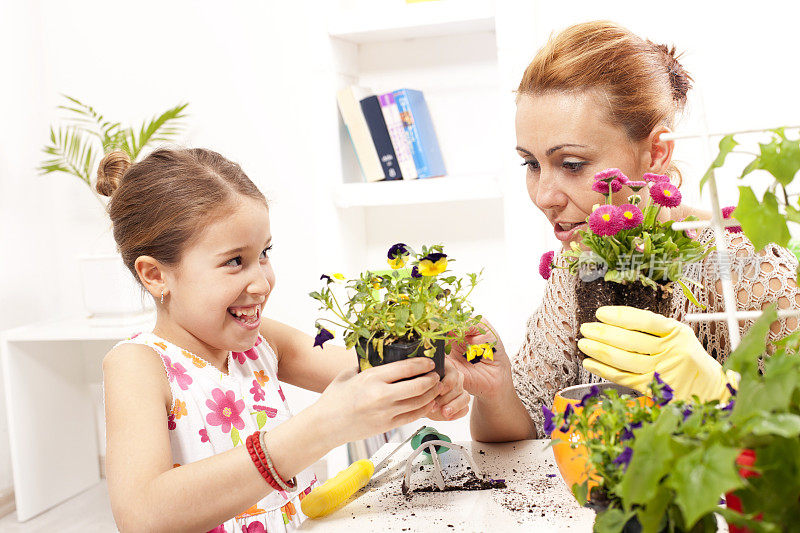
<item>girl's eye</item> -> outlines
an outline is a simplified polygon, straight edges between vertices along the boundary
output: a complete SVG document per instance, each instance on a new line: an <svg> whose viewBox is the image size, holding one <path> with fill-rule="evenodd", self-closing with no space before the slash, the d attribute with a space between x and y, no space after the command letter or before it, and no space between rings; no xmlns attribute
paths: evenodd
<svg viewBox="0 0 800 533"><path fill-rule="evenodd" d="M539 169L539 165L538 161L534 160L526 160L520 165L528 167L528 170L535 171Z"/></svg>
<svg viewBox="0 0 800 533"><path fill-rule="evenodd" d="M240 266L242 263L241 257L239 256L238 256L234 258L225 263L225 266L229 266L234 267Z"/></svg>
<svg viewBox="0 0 800 533"><path fill-rule="evenodd" d="M562 167L572 172L576 172L580 171L583 166L588 163L585 161L565 161L562 163Z"/></svg>
<svg viewBox="0 0 800 533"><path fill-rule="evenodd" d="M270 250L272 250L273 246L271 245L267 247L261 252L261 257L262 259L266 259Z"/></svg>

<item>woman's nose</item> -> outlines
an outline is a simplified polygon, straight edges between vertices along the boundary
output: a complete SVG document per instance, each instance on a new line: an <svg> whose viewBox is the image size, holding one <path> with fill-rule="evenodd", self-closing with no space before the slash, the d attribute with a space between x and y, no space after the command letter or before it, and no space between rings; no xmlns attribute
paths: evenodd
<svg viewBox="0 0 800 533"><path fill-rule="evenodd" d="M553 174L542 171L539 178L533 202L540 210L545 211L564 206L565 202L565 196L561 190L557 181Z"/></svg>

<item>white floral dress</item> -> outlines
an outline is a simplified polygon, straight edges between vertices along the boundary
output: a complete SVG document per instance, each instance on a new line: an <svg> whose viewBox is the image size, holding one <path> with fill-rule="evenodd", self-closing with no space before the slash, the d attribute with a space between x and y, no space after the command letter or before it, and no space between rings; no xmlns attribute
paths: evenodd
<svg viewBox="0 0 800 533"><path fill-rule="evenodd" d="M171 390L173 406L168 418L172 455L175 467L194 462L245 444L247 436L258 430L269 431L292 416L277 378L277 357L265 340L259 336L254 347L244 352L229 352L227 375L203 359L151 333L142 333L120 343L134 343L149 346L159 354L163 362ZM311 490L316 481L314 474L307 470L297 475L297 488L293 492L273 491L255 505L211 531L215 533L269 533L294 531L306 518L300 509L300 502Z"/></svg>

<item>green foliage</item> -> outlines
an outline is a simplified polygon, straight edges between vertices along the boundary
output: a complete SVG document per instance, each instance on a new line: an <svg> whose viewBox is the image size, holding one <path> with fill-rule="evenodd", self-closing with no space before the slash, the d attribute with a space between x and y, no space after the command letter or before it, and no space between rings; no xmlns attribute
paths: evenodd
<svg viewBox="0 0 800 533"><path fill-rule="evenodd" d="M754 325L724 366L741 374L737 394L728 402L673 401L662 405L660 383L651 383L654 405L643 405L613 391L583 400L586 407L570 415L567 420L589 451L589 462L600 485L592 491L593 501L607 501L607 509L598 515L594 531L618 531L634 515L645 532L658 532L667 526L674 531L716 531L713 514L720 513L731 523L748 527L755 532L800 531L800 414L800 356L795 354L800 344L800 334L796 333L776 343L776 352L765 357L768 327L778 317L773 305ZM754 450L756 457L752 477L741 476L736 460L743 449ZM720 505L720 496L732 491L742 500L745 512L741 514ZM614 462L628 446L632 452L628 466ZM758 371L760 359L763 363L763 372Z"/></svg>
<svg viewBox="0 0 800 533"><path fill-rule="evenodd" d="M367 271L354 280L345 281L342 275L322 276L327 280L320 291L311 292L310 296L322 304L320 309L333 313L334 319L320 318L315 326L322 330L322 322L343 328L347 348L355 347L360 352L359 338L373 341L380 354L384 345L398 340L407 341L422 340L422 349L432 349L434 341L442 339L464 339L466 331L480 323L481 316L476 314L467 299L478 282L478 274L470 273L464 279L443 270L432 275L419 274L420 264L430 254L444 254L442 245L422 246L422 251L418 254L406 246L408 253L396 269L381 272ZM342 302L336 295L342 288L347 294L347 299ZM455 260L447 258L447 264Z"/></svg>
<svg viewBox="0 0 800 533"><path fill-rule="evenodd" d="M761 198L756 195L750 186L739 186L740 196L734 217L739 221L746 236L750 239L757 250L762 249L766 244L775 243L784 247L789 244L790 234L787 222L800 223L800 206L795 195L789 194L788 189L800 169L800 138L794 139L788 137L785 132L785 127L762 131L771 135L770 142L759 144L759 152L741 171L740 179L757 170L765 171L772 178ZM700 184L701 191L715 169L723 166L729 153L738 153L734 149L739 143L733 139L733 135L727 135L720 143L720 152L709 168Z"/></svg>
<svg viewBox="0 0 800 533"><path fill-rule="evenodd" d="M184 112L188 104L180 104L142 124L138 131L131 127L124 127L121 123L108 120L93 108L72 97L64 95L67 103L58 107L69 115L65 124L50 127L50 143L42 149L48 157L40 165L38 169L42 175L57 172L64 172L76 176L91 188L92 178L99 160L104 154L114 150L121 150L127 153L132 161L136 161L144 148L158 142L168 142L174 140L183 128L181 121L186 116Z"/></svg>

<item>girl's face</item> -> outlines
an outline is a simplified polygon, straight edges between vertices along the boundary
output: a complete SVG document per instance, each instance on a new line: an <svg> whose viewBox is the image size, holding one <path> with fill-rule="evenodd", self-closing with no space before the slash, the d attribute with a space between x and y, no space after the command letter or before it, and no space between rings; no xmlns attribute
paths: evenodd
<svg viewBox="0 0 800 533"><path fill-rule="evenodd" d="M638 180L648 169L650 159L646 141L634 144L623 129L609 124L606 110L596 92L586 92L577 94L557 92L538 95L523 94L518 98L516 118L517 151L525 162L527 187L531 200L547 217L554 229L555 236L567 247L571 241L580 241L577 231L586 227L585 221L595 204L604 202L604 195L592 191L593 177L597 172L609 168L618 168L632 180ZM633 192L626 186L611 197L615 205L623 204Z"/></svg>
<svg viewBox="0 0 800 533"><path fill-rule="evenodd" d="M245 351L255 344L265 303L275 283L275 276L268 254L271 247L271 237L268 210L264 203L255 199L245 197L239 199L238 204L232 213L204 228L202 235L185 250L179 265L167 271L168 296L167 309L171 324L180 328L179 338L188 350L193 345L197 351Z"/></svg>

